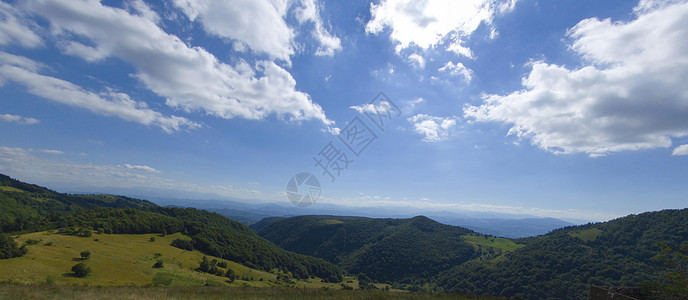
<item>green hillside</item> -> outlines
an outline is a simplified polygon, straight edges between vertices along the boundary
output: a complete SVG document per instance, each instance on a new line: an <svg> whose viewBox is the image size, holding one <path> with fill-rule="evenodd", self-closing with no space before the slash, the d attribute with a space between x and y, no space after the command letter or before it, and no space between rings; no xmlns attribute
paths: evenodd
<svg viewBox="0 0 688 300"><path fill-rule="evenodd" d="M4 176L0 184L5 187L0 192L0 219L3 225L1 233L32 232L50 229L60 229L61 233L83 236L90 236L92 231L108 234L165 234L182 233L190 238L189 247L209 255L243 264L249 267L265 271L270 271L276 268L285 273L291 273L296 279L306 279L312 276L319 277L329 282L341 282L343 272L336 266L323 260L286 251L258 236L246 226L215 213L189 208L163 208L146 201L123 197L104 195L70 195L58 193L38 186L23 183Z"/></svg>
<svg viewBox="0 0 688 300"><path fill-rule="evenodd" d="M688 209L668 210L632 215L603 223L564 228L539 237L526 239L526 245L506 255L501 259L484 262L474 261L460 265L438 276L436 282L447 291L456 291L510 297L518 296L530 299L556 298L561 299L587 299L589 285L622 286L639 286L644 280L659 282L666 277L664 272L669 271L658 255L663 248L672 264L679 267L679 273L673 273L686 283L686 268L688 264ZM684 284L683 295L687 297L686 288ZM666 280L664 285L671 285ZM671 250L662 244L670 246Z"/></svg>
<svg viewBox="0 0 688 300"><path fill-rule="evenodd" d="M433 275L479 256L479 248L465 241L462 237L474 233L468 229L441 224L422 216L409 219L377 219L358 217L319 216L300 216L276 221L266 226L257 233L287 250L322 258L342 266L351 274L364 273L375 281L408 283L415 282L424 282Z"/></svg>
<svg viewBox="0 0 688 300"><path fill-rule="evenodd" d="M80 237L48 232L38 232L21 235L17 240L18 244L32 243L28 246L29 252L24 256L11 259L0 260L0 282L26 284L51 283L60 285L81 284L101 286L135 285L140 286L154 284L154 279L161 274L169 274L172 279L170 285L179 286L201 286L208 282L229 286L228 279L211 274L195 271L205 254L198 251L186 251L169 245L173 240L179 238L188 238L179 233L162 237L157 234L94 234L90 237ZM277 286L285 283L277 280L277 274L253 269L231 261L226 261L227 267L222 270L232 269L238 278L230 285L237 286ZM77 278L71 274L71 267L77 263L82 261L94 271L87 278ZM310 286L314 287L325 286L337 287L337 284L331 284L303 280L295 282L295 286ZM80 252L89 250L91 254L87 260L81 260ZM163 262L163 268L152 267L159 260ZM224 260L210 256L210 259Z"/></svg>
<svg viewBox="0 0 688 300"><path fill-rule="evenodd" d="M135 199L127 197L110 195L74 195L58 193L43 187L26 183L14 179L0 173L0 232L33 231L47 228L48 221L101 207L118 208L131 207L136 208L153 207L156 205L148 201Z"/></svg>

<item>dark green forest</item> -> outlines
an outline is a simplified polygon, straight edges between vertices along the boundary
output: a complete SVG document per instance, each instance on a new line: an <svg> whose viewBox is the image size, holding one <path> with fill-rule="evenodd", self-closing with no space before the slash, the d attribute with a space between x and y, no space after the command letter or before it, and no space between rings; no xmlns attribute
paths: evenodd
<svg viewBox="0 0 688 300"><path fill-rule="evenodd" d="M300 216L276 221L262 228L258 234L285 249L299 253L321 258L340 265L351 274L364 273L374 281L390 283L394 282L407 283L424 282L441 271L470 260L478 255L473 246L462 240L460 236L474 232L467 229L441 224L425 217L420 216L409 219L377 219L358 217L320 216Z"/></svg>
<svg viewBox="0 0 688 300"><path fill-rule="evenodd" d="M520 240L527 245L507 255L502 259L482 263L473 261L453 268L437 276L437 284L448 291L454 291L510 297L518 296L529 299L555 298L564 299L585 299L590 285L619 286L640 286L654 282L662 282L672 270L666 267L657 257L663 248L662 244L677 248L688 244L688 209L668 210L632 215L607 222L564 228L542 236ZM675 262L686 264L685 256Z"/></svg>

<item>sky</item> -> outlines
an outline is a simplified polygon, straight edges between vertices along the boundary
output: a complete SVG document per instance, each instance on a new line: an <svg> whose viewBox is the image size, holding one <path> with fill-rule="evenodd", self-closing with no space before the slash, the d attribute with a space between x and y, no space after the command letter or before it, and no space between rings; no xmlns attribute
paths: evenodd
<svg viewBox="0 0 688 300"><path fill-rule="evenodd" d="M601 221L633 213L687 206L688 192L688 2L669 0L547 1L525 0L346 1L314 0L221 0L125 1L29 0L0 2L0 173L63 192L98 192L118 188L139 194L288 203L287 184L296 173L311 173L319 182L315 206L325 203L368 207L383 206L416 207L420 210L485 211Z"/></svg>

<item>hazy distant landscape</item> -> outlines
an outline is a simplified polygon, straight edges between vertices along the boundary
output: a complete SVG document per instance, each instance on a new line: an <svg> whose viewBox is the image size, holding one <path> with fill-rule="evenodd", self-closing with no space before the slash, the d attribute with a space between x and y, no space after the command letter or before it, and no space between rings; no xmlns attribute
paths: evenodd
<svg viewBox="0 0 688 300"><path fill-rule="evenodd" d="M0 0L0 299L542 299L641 300L688 299L688 16L687 0Z"/></svg>

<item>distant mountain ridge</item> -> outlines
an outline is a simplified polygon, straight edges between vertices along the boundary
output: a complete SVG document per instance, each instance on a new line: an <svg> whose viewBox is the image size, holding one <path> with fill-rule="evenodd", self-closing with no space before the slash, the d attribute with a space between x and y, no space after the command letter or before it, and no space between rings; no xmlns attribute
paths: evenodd
<svg viewBox="0 0 688 300"><path fill-rule="evenodd" d="M576 224L553 218L525 218L515 219L493 218L458 218L454 219L444 218L434 218L439 222L450 225L464 227L480 233L501 237L514 238L532 237L548 233L553 230L574 225Z"/></svg>
<svg viewBox="0 0 688 300"><path fill-rule="evenodd" d="M358 216L372 218L409 218L419 215L423 215L438 222L449 225L464 227L480 233L509 238L517 238L541 235L559 228L574 225L573 223L553 218L540 218L532 216L495 213L473 212L455 213L449 212L426 211L415 213L400 211L388 207L376 208L373 212L369 209L333 205L329 204L325 205L320 204L305 208L293 206L289 204L282 205L275 203L258 203L254 204L231 200L191 200L160 198L153 198L154 203L165 206L193 207L216 212L234 220L241 222L249 226L266 218L279 217L290 217L304 215L323 215Z"/></svg>

